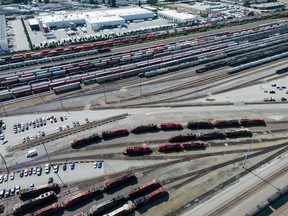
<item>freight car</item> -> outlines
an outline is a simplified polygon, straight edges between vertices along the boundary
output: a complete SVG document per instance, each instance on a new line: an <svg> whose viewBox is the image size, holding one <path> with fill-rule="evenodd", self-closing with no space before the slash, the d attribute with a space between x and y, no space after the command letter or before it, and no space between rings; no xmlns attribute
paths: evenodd
<svg viewBox="0 0 288 216"><path fill-rule="evenodd" d="M167 194L168 192L162 187L160 187L160 188L145 196L138 198L137 199L133 201L133 203L137 208L149 203Z"/></svg>
<svg viewBox="0 0 288 216"><path fill-rule="evenodd" d="M129 181L136 178L137 177L133 174L128 174L121 176L117 178L111 180L107 180L103 183L102 188L103 186L103 191L106 192L123 184L124 184Z"/></svg>
<svg viewBox="0 0 288 216"><path fill-rule="evenodd" d="M180 135L172 136L167 140L170 142L184 142L196 140L196 134L182 134Z"/></svg>
<svg viewBox="0 0 288 216"><path fill-rule="evenodd" d="M192 129L196 129L209 128L213 128L214 126L212 122L208 121L190 121L192 122L188 122L187 127L187 128Z"/></svg>
<svg viewBox="0 0 288 216"><path fill-rule="evenodd" d="M239 120L235 119L231 120L217 120L213 122L215 123L213 123L215 127L234 127L232 126L236 127L240 125Z"/></svg>
<svg viewBox="0 0 288 216"><path fill-rule="evenodd" d="M182 149L182 147L180 143L176 143L174 144L167 144L169 145L165 144L161 144L158 149L158 151L162 152L177 151L181 151Z"/></svg>
<svg viewBox="0 0 288 216"><path fill-rule="evenodd" d="M131 201L127 201L129 202L125 204L121 207L115 210L114 211L107 214L102 215L104 216L124 216L128 214L133 210L136 208Z"/></svg>
<svg viewBox="0 0 288 216"><path fill-rule="evenodd" d="M182 125L178 123L161 123L160 125L160 129L165 130L182 129L183 129Z"/></svg>
<svg viewBox="0 0 288 216"><path fill-rule="evenodd" d="M227 130L225 131L226 137L231 138L229 137L233 137L248 136L252 136L252 132L248 129L239 129L237 130Z"/></svg>
<svg viewBox="0 0 288 216"><path fill-rule="evenodd" d="M265 120L261 118L254 118L252 119L240 119L240 123L242 126L246 126L261 125L266 125Z"/></svg>
<svg viewBox="0 0 288 216"><path fill-rule="evenodd" d="M87 190L87 191L79 193L73 196L68 196L70 197L66 198L63 204L64 208L66 209L76 204L88 199L92 197L92 194L90 190Z"/></svg>
<svg viewBox="0 0 288 216"><path fill-rule="evenodd" d="M51 191L44 193L40 195L40 196L33 199L28 200L24 202L16 204L13 208L12 211L14 215L22 213L21 214L27 210L34 207L35 206L40 205L46 202L49 202L50 200L57 199L57 197L54 191Z"/></svg>
<svg viewBox="0 0 288 216"><path fill-rule="evenodd" d="M77 83L72 83L64 85L58 86L59 87L54 87L53 89L56 95L57 94L64 93L69 91L81 89L81 86L79 82Z"/></svg>
<svg viewBox="0 0 288 216"><path fill-rule="evenodd" d="M141 185L135 188L129 189L127 193L129 198L129 199L139 196L144 193L153 189L157 188L161 186L160 182L158 180L154 179L155 180L152 180Z"/></svg>
<svg viewBox="0 0 288 216"><path fill-rule="evenodd" d="M62 205L57 203L54 203L46 207L34 212L35 213L28 214L28 216L48 216L53 215L64 208L63 207Z"/></svg>
<svg viewBox="0 0 288 216"><path fill-rule="evenodd" d="M109 131L103 131L102 134L102 138L105 139L117 137L124 136L130 135L129 134L128 130L124 128L122 128L118 129Z"/></svg>
<svg viewBox="0 0 288 216"><path fill-rule="evenodd" d="M108 210L119 204L124 202L127 201L127 197L123 194L121 194L112 199L96 205L92 206L89 210L87 214L87 216L94 216L99 215Z"/></svg>
<svg viewBox="0 0 288 216"><path fill-rule="evenodd" d="M152 153L152 152L151 148L145 145L141 146L128 146L124 152L124 154L131 155L141 155L148 154Z"/></svg>
<svg viewBox="0 0 288 216"><path fill-rule="evenodd" d="M131 129L131 133L136 133L134 134L141 133L150 132L157 131L158 129L157 125L153 124L149 124L147 125L143 125L135 127L132 127Z"/></svg>
<svg viewBox="0 0 288 216"><path fill-rule="evenodd" d="M51 191L55 191L53 192L58 193L60 190L60 188L58 184L56 183L52 183L43 185L40 186L32 188L34 189L29 188L25 189L21 189L19 192L20 198L24 198L28 197L37 196L46 192Z"/></svg>
<svg viewBox="0 0 288 216"><path fill-rule="evenodd" d="M212 132L202 133L197 135L197 139L203 140L210 139L221 139L225 138L225 134L224 133L219 131L214 131L216 132Z"/></svg>
<svg viewBox="0 0 288 216"><path fill-rule="evenodd" d="M87 145L95 142L100 142L101 140L100 136L97 134L94 134L90 135L90 136L78 139L72 141L71 146L73 148L83 145Z"/></svg>
<svg viewBox="0 0 288 216"><path fill-rule="evenodd" d="M288 67L286 67L276 70L276 74L282 74L288 72Z"/></svg>

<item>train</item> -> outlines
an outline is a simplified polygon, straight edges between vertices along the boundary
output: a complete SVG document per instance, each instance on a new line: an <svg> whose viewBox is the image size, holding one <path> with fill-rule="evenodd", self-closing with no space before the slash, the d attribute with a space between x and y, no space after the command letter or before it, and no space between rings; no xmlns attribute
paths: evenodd
<svg viewBox="0 0 288 216"><path fill-rule="evenodd" d="M54 191L49 191L47 192L42 194L38 197L31 199L21 203L16 204L13 208L12 211L13 214L16 215L21 213L22 214L29 209L33 208L35 206L40 205L46 202L48 202L54 199L57 199L57 197Z"/></svg>
<svg viewBox="0 0 288 216"><path fill-rule="evenodd" d="M129 181L133 179L136 179L136 176L133 174L126 174L124 175L114 179L108 180L107 180L102 184L103 192L107 192L107 191L115 188L121 185L122 184L124 184Z"/></svg>
<svg viewBox="0 0 288 216"><path fill-rule="evenodd" d="M211 132L208 132L197 134L196 138L202 140L213 139L222 139L226 137L225 133L220 131L215 131Z"/></svg>
<svg viewBox="0 0 288 216"><path fill-rule="evenodd" d="M201 141L194 141L192 142L185 142L169 144L162 144L158 147L158 151L163 152L175 151L190 150L204 150L208 144L208 143Z"/></svg>
<svg viewBox="0 0 288 216"><path fill-rule="evenodd" d="M253 118L249 119L240 119L240 124L243 126L265 126L266 124L265 120L262 118Z"/></svg>
<svg viewBox="0 0 288 216"><path fill-rule="evenodd" d="M182 134L169 137L168 141L171 142L184 142L196 140L196 134L192 134L192 133L190 134Z"/></svg>
<svg viewBox="0 0 288 216"><path fill-rule="evenodd" d="M87 216L93 216L100 215L104 212L112 208L117 205L126 201L127 201L127 197L123 194L121 194L107 201L100 203L96 205L93 205L89 210L87 214Z"/></svg>
<svg viewBox="0 0 288 216"><path fill-rule="evenodd" d="M78 203L88 199L92 197L93 195L90 190L88 190L83 192L82 192L75 195L71 196L68 197L64 200L63 205L65 209L69 208L74 205Z"/></svg>
<svg viewBox="0 0 288 216"><path fill-rule="evenodd" d="M278 200L282 197L288 194L288 186L285 186L275 193L269 197L262 203L259 204L253 208L248 211L245 215L246 216L252 216L261 215L265 209L268 209L270 205L272 205Z"/></svg>
<svg viewBox="0 0 288 216"><path fill-rule="evenodd" d="M125 152L124 150L124 154L129 155L141 155L148 154L152 153L152 152L151 148L146 145L142 145L144 146L130 146L126 147Z"/></svg>
<svg viewBox="0 0 288 216"><path fill-rule="evenodd" d="M125 136L129 135L129 131L127 129L123 128L118 128L120 129L117 129L109 131L103 131L102 134L102 138L105 139L117 137L121 136Z"/></svg>
<svg viewBox="0 0 288 216"><path fill-rule="evenodd" d="M64 207L61 204L55 203L52 204L47 206L43 208L32 213L28 214L28 216L48 216L53 215L58 212L62 210L63 210Z"/></svg>
<svg viewBox="0 0 288 216"><path fill-rule="evenodd" d="M133 53L131 59L134 61L139 60L143 60L148 58L147 53L152 58L158 57L160 55L168 55L172 54L172 57L163 57L132 64L126 67L119 66L118 68L108 69L96 71L102 67L114 67L116 63L121 65L124 61L120 60L125 57L110 57L101 61L97 60L72 64L56 67L51 67L47 72L39 71L30 73L26 72L19 77L19 75L11 77L11 79L2 81L0 85L4 86L12 86L14 85L19 86L28 82L37 82L44 77L49 78L49 81L40 86L36 85L32 86L32 84L22 89L13 89L6 91L0 92L0 100L9 100L15 98L38 93L42 91L48 91L52 89L54 84L54 77L60 76L65 78L57 80L61 83L56 83L57 85L67 85L78 82L86 84L93 83L100 83L142 74L150 73L150 75L156 71L156 75L174 71L210 61L213 60L222 58L228 55L222 53L218 55L215 55L215 51L219 50L221 51L227 49L233 50L234 47L229 47L229 45L221 45L203 49L196 50L192 48L190 52L187 49L187 45L192 47L191 42L187 44L181 45L182 50L187 50L183 55L176 54L180 50L169 51L165 54L163 50L167 50L171 47L159 44L157 50L155 47L151 56L151 53L142 49L140 54L137 53ZM211 52L208 57L201 56L207 52ZM76 90L79 85L75 84L75 88L70 88ZM69 87L59 88L66 90ZM215 45L220 41L214 41ZM69 76L74 74L79 74L76 76ZM90 69L95 72L90 73ZM157 52L161 49L160 53ZM52 77L53 75L53 80L51 81ZM204 46L205 44L200 45Z"/></svg>
<svg viewBox="0 0 288 216"><path fill-rule="evenodd" d="M139 196L144 193L153 189L157 188L161 186L160 181L156 180L158 179L154 179L141 185L135 188L132 188L127 191L127 196L128 194L129 199Z"/></svg>
<svg viewBox="0 0 288 216"><path fill-rule="evenodd" d="M55 191L53 192L58 193L60 190L60 188L58 184L56 183L49 183L51 184L46 184L34 187L35 188L30 188L20 189L19 194L20 198L32 197L33 196L38 196L46 192L51 191Z"/></svg>
<svg viewBox="0 0 288 216"><path fill-rule="evenodd" d="M191 129L195 129L208 128L213 128L214 126L214 124L212 122L208 121L191 121L187 123L187 128Z"/></svg>
<svg viewBox="0 0 288 216"><path fill-rule="evenodd" d="M99 135L97 134L92 134L92 135L82 138L76 139L71 142L71 147L74 148L79 147L79 146L88 144L101 141L101 139Z"/></svg>
<svg viewBox="0 0 288 216"><path fill-rule="evenodd" d="M74 54L81 53L81 55L88 55L92 51L97 50L98 54L106 51L104 50L116 46L143 41L169 37L171 36L187 34L199 31L201 31L213 28L218 27L228 26L243 22L249 22L273 16L277 16L281 15L281 12L271 14L266 14L243 18L236 20L237 19L217 22L213 22L208 24L204 24L196 26L190 26L160 31L128 36L89 43L85 43L81 45L72 45L65 47L60 47L55 49L47 50L43 50L39 52L28 52L20 54L10 55L0 57L0 64L5 64L9 63L26 61L27 64L35 59L38 60L52 56L56 59L59 58L61 59L61 55L69 55ZM247 31L259 30L260 29L265 29L278 26L285 24L285 21L279 21L272 24L268 24L265 26L260 27L251 29L247 29ZM232 33L225 31L223 32L200 37L198 37L204 41L214 36L224 36ZM235 33L241 34L241 31L236 31Z"/></svg>
<svg viewBox="0 0 288 216"><path fill-rule="evenodd" d="M168 194L168 192L162 187L161 187L156 190L145 196L138 198L133 201L134 205L138 208L161 197Z"/></svg>
<svg viewBox="0 0 288 216"><path fill-rule="evenodd" d="M250 130L246 129L240 129L236 130L225 130L226 137L230 138L233 137L248 136L252 136L252 132Z"/></svg>
<svg viewBox="0 0 288 216"><path fill-rule="evenodd" d="M282 74L288 72L288 67L283 67L283 68L276 70L276 74Z"/></svg>

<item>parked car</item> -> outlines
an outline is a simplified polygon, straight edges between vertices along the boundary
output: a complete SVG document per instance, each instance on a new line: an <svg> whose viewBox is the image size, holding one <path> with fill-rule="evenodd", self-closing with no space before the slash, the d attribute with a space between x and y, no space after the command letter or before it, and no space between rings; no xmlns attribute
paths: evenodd
<svg viewBox="0 0 288 216"><path fill-rule="evenodd" d="M45 169L45 173L48 174L49 174L50 170L50 164L46 164Z"/></svg>
<svg viewBox="0 0 288 216"><path fill-rule="evenodd" d="M4 178L3 179L3 175L0 175L0 183L2 183Z"/></svg>
<svg viewBox="0 0 288 216"><path fill-rule="evenodd" d="M48 182L48 184L53 183L53 178L51 177L49 177Z"/></svg>
<svg viewBox="0 0 288 216"><path fill-rule="evenodd" d="M53 167L54 173L58 173L59 167L58 163L57 165L54 165Z"/></svg>
<svg viewBox="0 0 288 216"><path fill-rule="evenodd" d="M33 184L35 183L31 183L30 186L31 189L33 189L35 185Z"/></svg>
<svg viewBox="0 0 288 216"><path fill-rule="evenodd" d="M15 176L15 173L13 172L11 172L9 178L10 176L10 180L14 180Z"/></svg>
<svg viewBox="0 0 288 216"><path fill-rule="evenodd" d="M2 189L0 192L0 198L3 198L5 194L5 189Z"/></svg>
<svg viewBox="0 0 288 216"><path fill-rule="evenodd" d="M15 188L15 192L18 194L20 190L20 186L18 184Z"/></svg>
<svg viewBox="0 0 288 216"><path fill-rule="evenodd" d="M9 197L10 195L10 191L11 193L10 189L6 189L8 190L5 190L5 197Z"/></svg>
<svg viewBox="0 0 288 216"><path fill-rule="evenodd" d="M98 161L98 167L99 169L102 168L102 161Z"/></svg>
<svg viewBox="0 0 288 216"><path fill-rule="evenodd" d="M31 175L33 174L33 168L32 167L28 170L28 174Z"/></svg>
<svg viewBox="0 0 288 216"><path fill-rule="evenodd" d="M96 168L98 167L98 161L93 163L95 164L93 165L95 169Z"/></svg>
<svg viewBox="0 0 288 216"><path fill-rule="evenodd" d="M74 170L75 166L75 163L73 161L70 166L70 169L73 170Z"/></svg>
<svg viewBox="0 0 288 216"><path fill-rule="evenodd" d="M66 171L67 167L67 164L65 162L63 165L63 171Z"/></svg>
<svg viewBox="0 0 288 216"><path fill-rule="evenodd" d="M37 167L37 174L39 177L42 173L42 167Z"/></svg>
<svg viewBox="0 0 288 216"><path fill-rule="evenodd" d="M4 182L7 182L8 180L8 174L5 174L4 177Z"/></svg>
<svg viewBox="0 0 288 216"><path fill-rule="evenodd" d="M19 175L21 179L24 175L24 170L21 170L19 174Z"/></svg>

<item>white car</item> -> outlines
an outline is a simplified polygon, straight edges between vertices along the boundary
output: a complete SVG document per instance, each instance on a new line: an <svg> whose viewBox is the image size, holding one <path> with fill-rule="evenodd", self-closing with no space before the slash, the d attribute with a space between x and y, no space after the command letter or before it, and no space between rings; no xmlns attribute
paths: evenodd
<svg viewBox="0 0 288 216"><path fill-rule="evenodd" d="M34 167L33 170L33 174L35 175L37 171L37 167Z"/></svg>
<svg viewBox="0 0 288 216"><path fill-rule="evenodd" d="M20 190L20 186L18 184L15 188L15 192L18 194Z"/></svg>
<svg viewBox="0 0 288 216"><path fill-rule="evenodd" d="M54 173L58 173L59 167L58 163L57 165L54 165L53 167Z"/></svg>
<svg viewBox="0 0 288 216"><path fill-rule="evenodd" d="M24 176L28 176L28 170L26 168L24 171Z"/></svg>
<svg viewBox="0 0 288 216"><path fill-rule="evenodd" d="M50 171L50 164L46 164L45 168L45 172L47 175Z"/></svg>
<svg viewBox="0 0 288 216"><path fill-rule="evenodd" d="M3 181L3 175L0 175L0 183L4 182Z"/></svg>
<svg viewBox="0 0 288 216"><path fill-rule="evenodd" d="M15 173L14 172L10 173L10 174L9 178L10 176L10 180L14 180L15 176Z"/></svg>

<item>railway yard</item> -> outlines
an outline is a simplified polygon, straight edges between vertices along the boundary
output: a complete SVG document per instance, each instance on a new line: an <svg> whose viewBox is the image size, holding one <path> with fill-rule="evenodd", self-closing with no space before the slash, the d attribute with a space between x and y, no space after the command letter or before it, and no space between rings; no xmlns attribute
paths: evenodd
<svg viewBox="0 0 288 216"><path fill-rule="evenodd" d="M283 203L287 202L287 155L288 43L288 21L284 19L272 19L198 33L193 27L159 33L162 39L153 40L146 34L146 43L132 43L142 38L113 39L63 50L46 51L45 58L32 59L27 55L8 57L0 64L0 114L3 121L0 150L0 211L0 215L110 215L170 215L256 215L263 210L267 216L278 208L274 203L281 198Z"/></svg>

